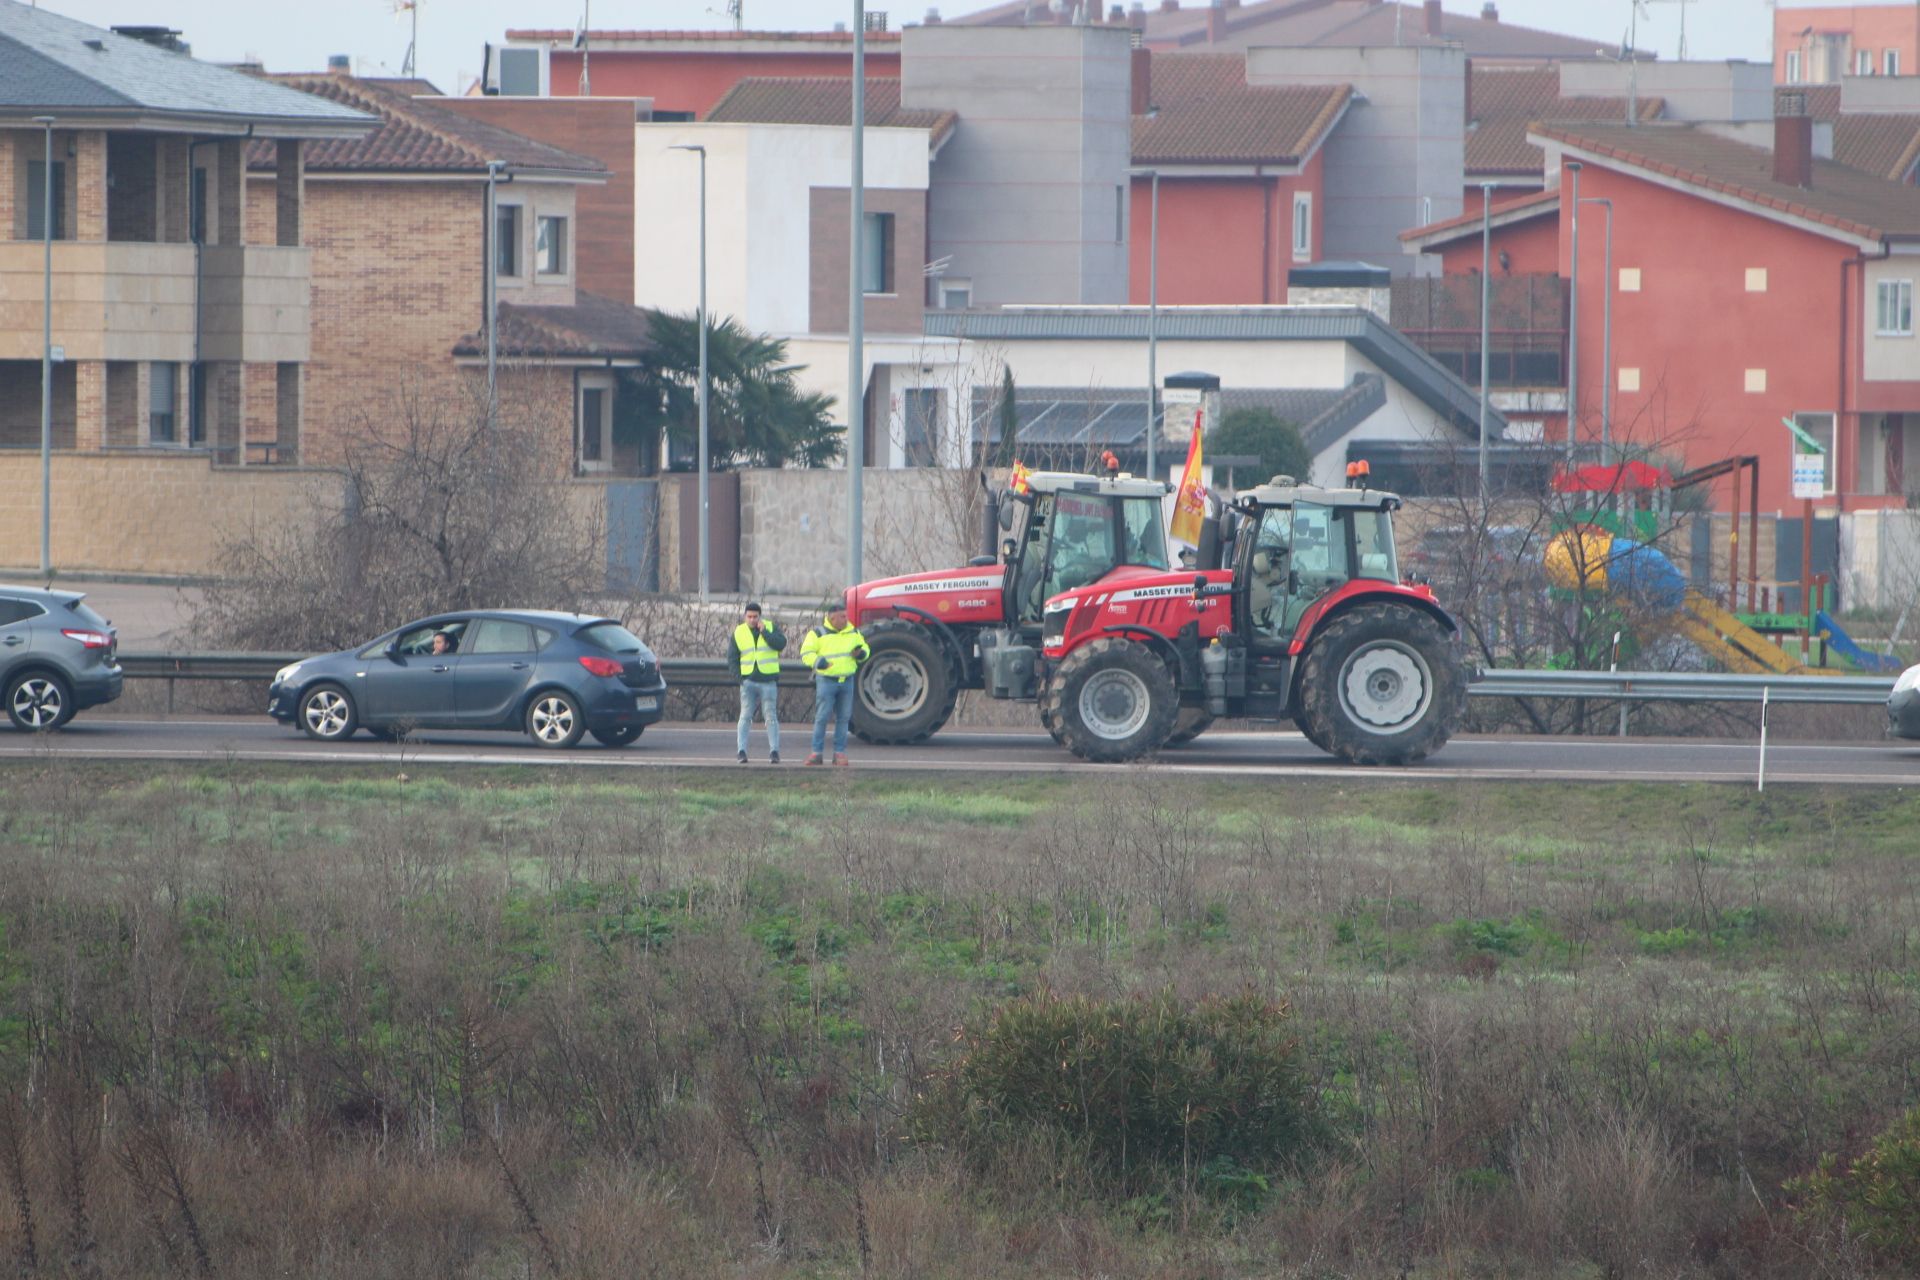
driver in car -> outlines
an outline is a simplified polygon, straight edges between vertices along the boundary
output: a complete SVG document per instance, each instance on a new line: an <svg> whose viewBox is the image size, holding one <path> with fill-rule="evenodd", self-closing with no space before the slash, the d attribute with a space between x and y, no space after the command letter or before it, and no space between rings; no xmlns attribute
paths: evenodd
<svg viewBox="0 0 1920 1280"><path fill-rule="evenodd" d="M458 639L455 633L449 630L444 630L435 633L432 638L430 651L433 656L445 656L454 653L457 648Z"/></svg>

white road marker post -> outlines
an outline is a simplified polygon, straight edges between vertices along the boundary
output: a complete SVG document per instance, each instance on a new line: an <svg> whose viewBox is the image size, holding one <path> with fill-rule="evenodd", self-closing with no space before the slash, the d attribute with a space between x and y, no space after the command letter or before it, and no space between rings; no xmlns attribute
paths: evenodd
<svg viewBox="0 0 1920 1280"><path fill-rule="evenodd" d="M1763 686L1762 697L1762 710L1760 734L1759 769L1757 791L1764 792L1765 780L1765 766L1767 739L1767 722L1770 693L1770 686Z"/></svg>

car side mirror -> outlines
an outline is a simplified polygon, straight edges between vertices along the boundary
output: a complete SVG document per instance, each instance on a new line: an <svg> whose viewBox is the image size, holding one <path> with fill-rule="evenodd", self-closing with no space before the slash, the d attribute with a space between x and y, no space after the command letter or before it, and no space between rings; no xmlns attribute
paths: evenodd
<svg viewBox="0 0 1920 1280"><path fill-rule="evenodd" d="M998 505L997 516L999 528L1003 531L1008 531L1012 529L1014 520L1013 499L1011 491L1002 492Z"/></svg>
<svg viewBox="0 0 1920 1280"><path fill-rule="evenodd" d="M385 648L384 653L389 660L398 660L400 656L400 646L398 640L389 643Z"/></svg>

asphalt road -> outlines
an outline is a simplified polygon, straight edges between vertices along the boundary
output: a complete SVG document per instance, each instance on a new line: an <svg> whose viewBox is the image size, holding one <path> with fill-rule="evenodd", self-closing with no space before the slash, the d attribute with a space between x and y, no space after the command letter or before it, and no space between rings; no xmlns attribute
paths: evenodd
<svg viewBox="0 0 1920 1280"><path fill-rule="evenodd" d="M590 768L741 767L735 764L732 725L656 725L628 749L607 749L586 738L581 747L561 753L533 747L522 735L429 732L406 744L388 745L360 736L338 745L319 744L261 717L140 720L82 715L66 728L43 738L0 728L0 768L13 761L41 758L287 761L308 763L475 764ZM1421 765L1403 769L1363 769L1340 765L1292 732L1234 733L1212 733L1145 766L1156 770L1233 776L1424 780L1499 779L1558 781L1756 781L1760 759L1757 742L1632 738L1465 737ZM1078 761L1037 730L953 731L920 746L880 748L853 743L852 759L859 770L1002 774L1112 769ZM1920 784L1920 743L1827 745L1773 741L1766 752L1768 783ZM784 725L785 769L798 769L807 749L807 725ZM753 770L767 769L760 726L755 726Z"/></svg>

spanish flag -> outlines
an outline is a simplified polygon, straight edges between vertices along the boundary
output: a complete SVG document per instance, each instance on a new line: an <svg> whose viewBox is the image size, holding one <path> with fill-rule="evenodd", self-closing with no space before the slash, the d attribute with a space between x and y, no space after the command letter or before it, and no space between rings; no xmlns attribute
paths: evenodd
<svg viewBox="0 0 1920 1280"><path fill-rule="evenodd" d="M1169 529L1172 538L1197 546L1206 511L1205 491L1202 481L1203 426L1201 414L1196 413L1189 451L1176 499Z"/></svg>
<svg viewBox="0 0 1920 1280"><path fill-rule="evenodd" d="M1013 492L1023 494L1028 492L1030 487L1029 478L1031 473L1029 468L1016 459L1013 464L1010 480L1010 487Z"/></svg>

